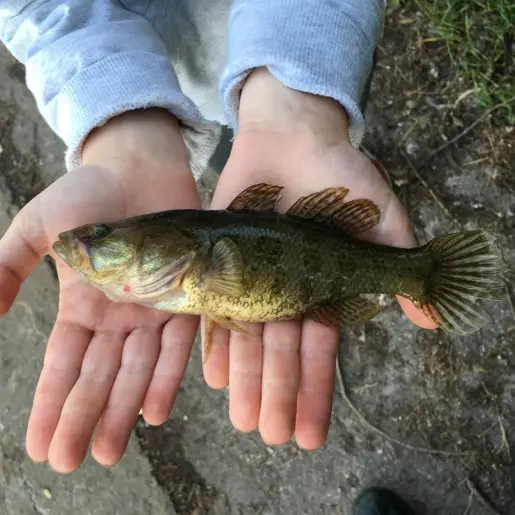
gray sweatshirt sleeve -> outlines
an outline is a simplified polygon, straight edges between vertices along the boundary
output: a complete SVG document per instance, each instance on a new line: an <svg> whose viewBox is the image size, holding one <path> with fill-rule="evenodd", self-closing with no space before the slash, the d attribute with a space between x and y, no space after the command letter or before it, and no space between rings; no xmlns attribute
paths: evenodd
<svg viewBox="0 0 515 515"><path fill-rule="evenodd" d="M81 144L91 130L113 116L128 110L145 107L164 107L184 121L196 122L201 118L198 109L181 91L165 46L151 24L141 15L123 8L122 2L105 0L13 0L0 2L0 38L7 48L26 68L27 85L34 96L41 114L54 131L64 142L67 148L66 165L68 169L80 164ZM143 6L149 2L139 2Z"/></svg>
<svg viewBox="0 0 515 515"><path fill-rule="evenodd" d="M228 63L221 78L220 91L229 124L237 128L239 93L246 77L252 68L266 66L275 77L293 89L330 97L338 101L347 112L350 122L349 130L351 142L356 146L361 142L365 127L364 118L359 106L364 87L371 71L375 47L380 35L385 0L233 0L229 20Z"/></svg>
<svg viewBox="0 0 515 515"><path fill-rule="evenodd" d="M66 164L68 169L80 164L81 145L90 131L111 117L129 110L154 106L167 109L192 128L205 122L198 106L182 92L167 48L154 26L157 20L148 16L151 11L168 30L200 30L200 27L181 26L181 2L144 0L0 0L0 38L9 50L26 68L27 84L34 96L40 113L67 147ZM276 77L292 88L332 97L341 103L349 115L351 140L358 145L364 132L364 120L359 108L359 101L371 67L373 50L379 35L383 0L224 0L230 4L228 60L220 81L221 99L227 122L237 129L239 91L247 74L254 67L266 65Z"/></svg>

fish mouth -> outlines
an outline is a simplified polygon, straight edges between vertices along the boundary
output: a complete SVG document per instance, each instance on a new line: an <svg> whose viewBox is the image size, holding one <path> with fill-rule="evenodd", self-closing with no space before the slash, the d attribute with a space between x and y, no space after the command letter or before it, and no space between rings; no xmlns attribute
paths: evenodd
<svg viewBox="0 0 515 515"><path fill-rule="evenodd" d="M70 242L60 235L58 240L54 243L52 247L55 253L63 260L68 264L70 260L70 251L69 253L70 246Z"/></svg>
<svg viewBox="0 0 515 515"><path fill-rule="evenodd" d="M58 236L58 240L52 245L52 247L56 254L58 256L67 264L73 267L82 266L84 263L86 257L85 250L82 243L77 240L73 240L69 234L63 233Z"/></svg>

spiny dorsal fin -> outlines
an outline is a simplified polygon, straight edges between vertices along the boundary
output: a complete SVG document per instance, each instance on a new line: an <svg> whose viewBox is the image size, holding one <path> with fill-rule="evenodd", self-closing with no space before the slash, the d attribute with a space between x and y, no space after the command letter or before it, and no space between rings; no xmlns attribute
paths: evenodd
<svg viewBox="0 0 515 515"><path fill-rule="evenodd" d="M372 201L365 199L356 199L349 202L343 202L349 190L343 187L331 187L298 199L286 213L332 225L351 233L358 233L363 232L373 227L379 222L380 216L380 212L378 208Z"/></svg>
<svg viewBox="0 0 515 515"><path fill-rule="evenodd" d="M342 325L364 322L376 316L381 310L380 306L360 296L343 298L335 302L313 307L305 314L306 317L330 327L338 327Z"/></svg>
<svg viewBox="0 0 515 515"><path fill-rule="evenodd" d="M235 197L227 209L232 210L270 211L275 211L277 203L281 197L281 192L284 187L264 183L260 183L249 187Z"/></svg>
<svg viewBox="0 0 515 515"><path fill-rule="evenodd" d="M214 245L212 252L212 268L206 275L204 283L204 287L213 292L224 295L235 296L239 296L243 294L243 261L240 250L234 242L228 238L223 238Z"/></svg>

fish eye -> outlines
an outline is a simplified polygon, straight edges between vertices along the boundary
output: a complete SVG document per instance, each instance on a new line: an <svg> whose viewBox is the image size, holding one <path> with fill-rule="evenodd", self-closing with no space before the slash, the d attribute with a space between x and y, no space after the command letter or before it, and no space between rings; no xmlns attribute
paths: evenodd
<svg viewBox="0 0 515 515"><path fill-rule="evenodd" d="M104 225L96 225L91 228L90 235L90 237L94 240L100 239L108 235L109 231L109 229Z"/></svg>

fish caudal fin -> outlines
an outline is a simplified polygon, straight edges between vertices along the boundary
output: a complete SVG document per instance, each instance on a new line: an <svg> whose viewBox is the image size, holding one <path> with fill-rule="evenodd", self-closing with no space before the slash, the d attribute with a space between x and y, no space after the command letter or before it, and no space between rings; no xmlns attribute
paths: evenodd
<svg viewBox="0 0 515 515"><path fill-rule="evenodd" d="M436 266L426 282L427 288L425 297L419 304L425 314L444 330L461 335L473 333L490 322L490 317L477 307L477 299L501 300L500 293L504 285L503 274L507 269L499 249L494 243L494 237L482 231L466 231L435 238L424 247L424 251L432 253Z"/></svg>

